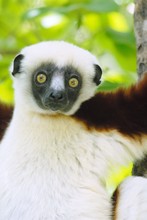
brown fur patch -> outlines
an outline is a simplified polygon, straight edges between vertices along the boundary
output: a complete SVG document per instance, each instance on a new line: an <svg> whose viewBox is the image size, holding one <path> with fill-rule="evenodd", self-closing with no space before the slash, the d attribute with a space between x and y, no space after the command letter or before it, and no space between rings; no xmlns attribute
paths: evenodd
<svg viewBox="0 0 147 220"><path fill-rule="evenodd" d="M10 122L12 116L13 108L14 107L10 106L0 103L0 140L1 140L7 127L8 127L8 123Z"/></svg>
<svg viewBox="0 0 147 220"><path fill-rule="evenodd" d="M103 93L102 92L98 93L93 97L89 100L83 103L80 108L73 116L76 119L84 122L89 128L92 127L96 129L116 129L120 132L126 135L132 136L136 135L140 136L142 134L147 134L147 74L139 83L127 89L120 89L115 92L111 92Z"/></svg>

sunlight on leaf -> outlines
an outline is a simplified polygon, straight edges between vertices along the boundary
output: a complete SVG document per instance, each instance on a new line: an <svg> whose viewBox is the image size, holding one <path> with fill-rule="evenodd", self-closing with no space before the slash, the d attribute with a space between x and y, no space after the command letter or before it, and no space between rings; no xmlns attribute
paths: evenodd
<svg viewBox="0 0 147 220"><path fill-rule="evenodd" d="M131 164L127 166L123 166L118 169L117 169L113 167L111 172L111 176L110 174L107 181L107 187L108 191L112 196L112 194L118 185L126 178L131 175L133 165L131 162Z"/></svg>
<svg viewBox="0 0 147 220"><path fill-rule="evenodd" d="M114 13L110 13L108 16L110 25L111 28L117 31L124 32L128 31L129 29L127 22L125 18L122 14L116 12L112 12Z"/></svg>
<svg viewBox="0 0 147 220"><path fill-rule="evenodd" d="M62 16L58 14L50 14L50 15L43 17L41 22L43 27L48 28L52 27L61 23L63 20L64 19L63 16Z"/></svg>

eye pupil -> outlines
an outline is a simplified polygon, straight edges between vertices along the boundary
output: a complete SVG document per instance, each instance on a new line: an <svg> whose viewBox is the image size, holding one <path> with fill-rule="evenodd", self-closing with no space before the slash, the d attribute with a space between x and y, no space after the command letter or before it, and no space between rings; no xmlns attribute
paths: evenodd
<svg viewBox="0 0 147 220"><path fill-rule="evenodd" d="M39 75L38 73L36 80L37 78L37 82L41 84L41 83L45 83L47 79L46 75L44 73L40 73Z"/></svg>
<svg viewBox="0 0 147 220"><path fill-rule="evenodd" d="M69 86L73 88L77 87L79 83L78 81L79 80L75 78L71 78L69 81Z"/></svg>

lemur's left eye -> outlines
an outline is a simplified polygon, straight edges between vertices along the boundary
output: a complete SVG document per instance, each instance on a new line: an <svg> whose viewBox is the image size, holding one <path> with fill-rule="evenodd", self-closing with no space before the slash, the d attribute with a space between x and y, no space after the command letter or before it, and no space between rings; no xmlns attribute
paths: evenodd
<svg viewBox="0 0 147 220"><path fill-rule="evenodd" d="M79 83L78 79L76 78L71 78L69 81L69 86L73 88L77 87Z"/></svg>
<svg viewBox="0 0 147 220"><path fill-rule="evenodd" d="M40 84L42 84L46 82L47 78L47 77L45 73L39 73L36 78L36 81Z"/></svg>

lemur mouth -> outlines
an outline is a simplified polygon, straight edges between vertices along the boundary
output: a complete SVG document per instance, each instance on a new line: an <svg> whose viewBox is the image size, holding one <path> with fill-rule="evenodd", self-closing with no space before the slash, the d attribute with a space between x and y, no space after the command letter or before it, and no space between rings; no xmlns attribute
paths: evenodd
<svg viewBox="0 0 147 220"><path fill-rule="evenodd" d="M69 110L69 102L63 103L54 102L50 102L45 104L43 104L43 108L46 110L50 110L54 112L59 112L60 113L65 112Z"/></svg>
<svg viewBox="0 0 147 220"><path fill-rule="evenodd" d="M63 106L55 105L53 105L53 104L48 107L53 111L61 111L65 108Z"/></svg>
<svg viewBox="0 0 147 220"><path fill-rule="evenodd" d="M51 101L47 99L45 100L43 99L42 101L40 98L40 102L38 102L39 107L44 110L47 111L51 111L55 113L62 113L60 114L68 112L72 107L73 106L73 102L72 104L68 99L65 99L61 101L56 101L58 100Z"/></svg>

